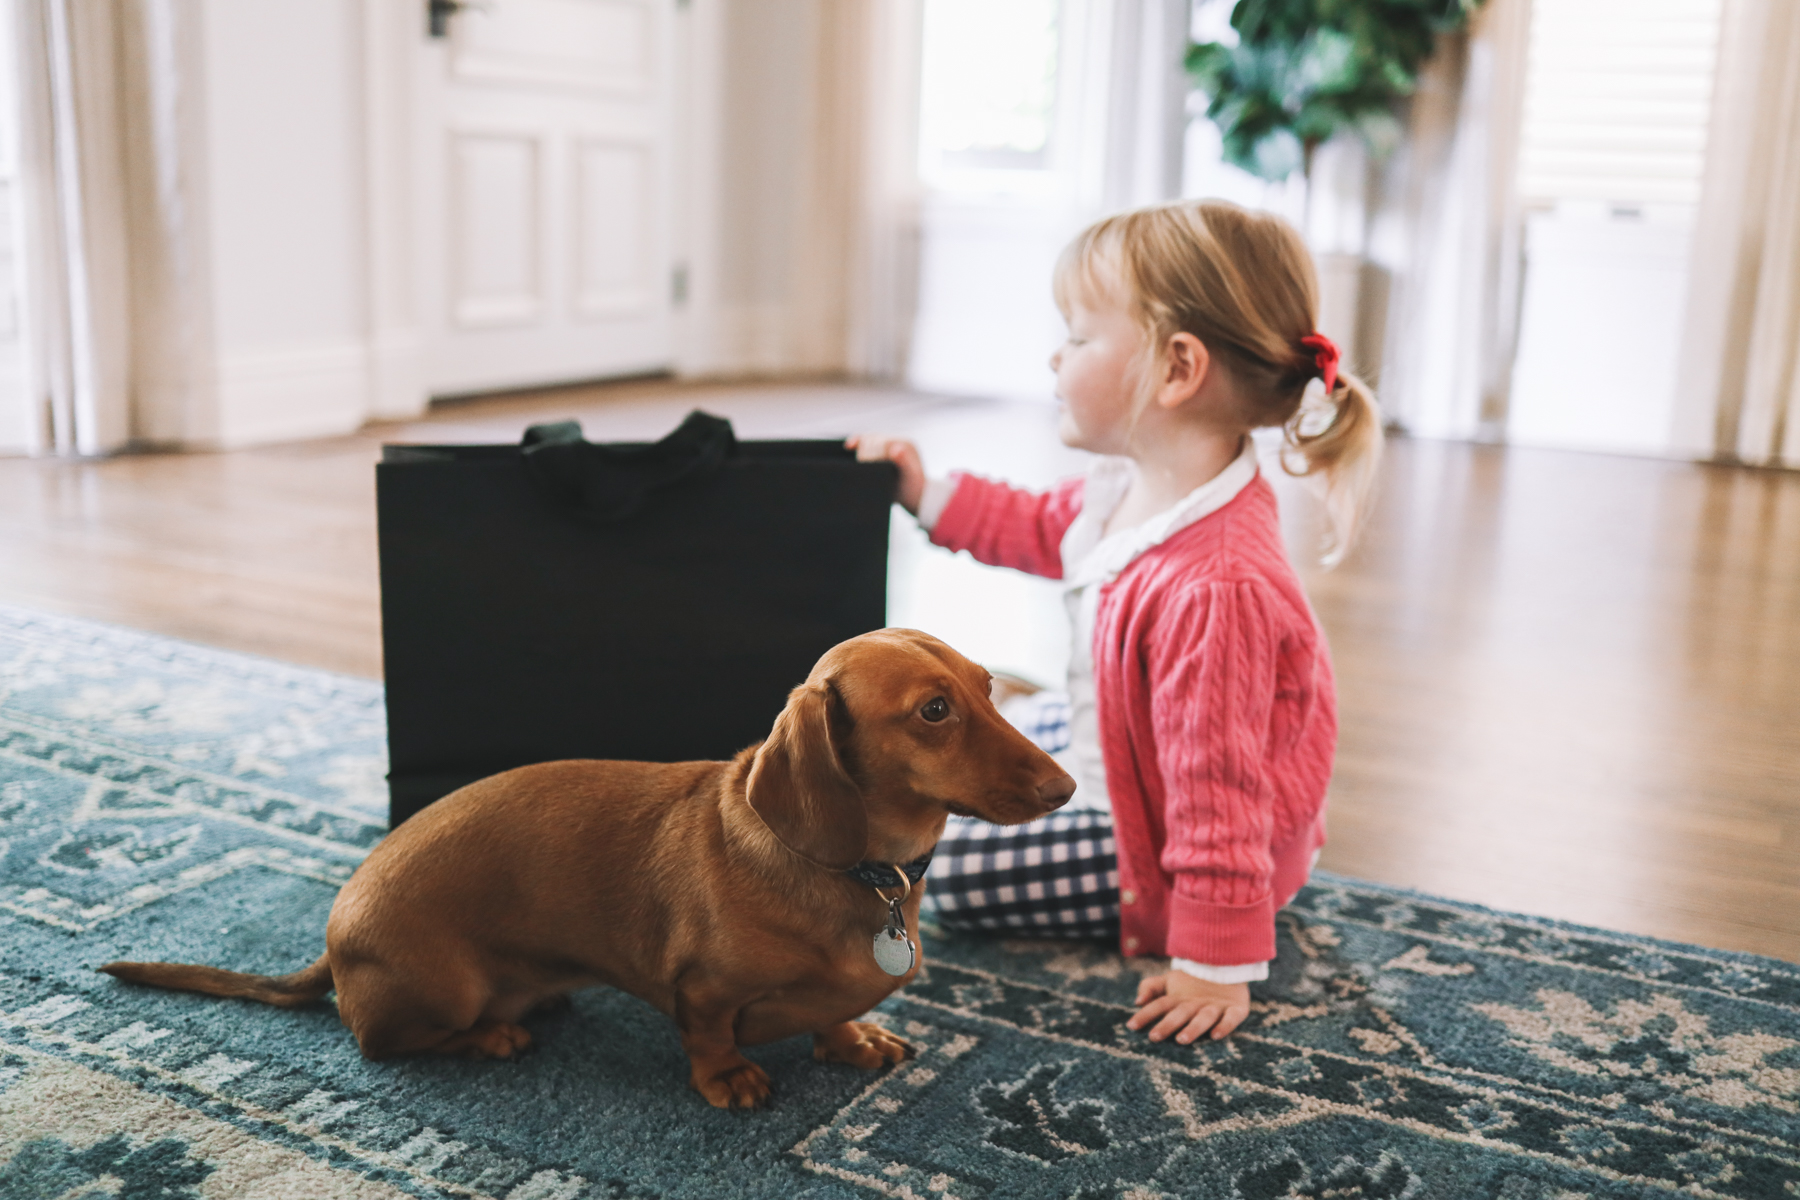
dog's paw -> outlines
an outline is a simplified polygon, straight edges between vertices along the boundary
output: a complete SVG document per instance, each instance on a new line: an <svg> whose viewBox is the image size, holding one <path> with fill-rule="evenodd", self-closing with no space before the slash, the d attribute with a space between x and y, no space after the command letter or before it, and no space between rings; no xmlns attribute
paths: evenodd
<svg viewBox="0 0 1800 1200"><path fill-rule="evenodd" d="M531 1033L519 1025L499 1022L484 1022L455 1036L453 1045L445 1047L442 1052L458 1053L467 1058L479 1060L492 1059L511 1059L527 1050L533 1042Z"/></svg>
<svg viewBox="0 0 1800 1200"><path fill-rule="evenodd" d="M915 1056L916 1051L910 1044L881 1026L868 1022L845 1022L816 1034L814 1040L814 1056L818 1061L847 1063L860 1068L872 1070L895 1064Z"/></svg>
<svg viewBox="0 0 1800 1200"><path fill-rule="evenodd" d="M772 1091L768 1075L761 1067L747 1060L704 1079L694 1078L693 1085L711 1105L721 1108L755 1108L761 1106Z"/></svg>

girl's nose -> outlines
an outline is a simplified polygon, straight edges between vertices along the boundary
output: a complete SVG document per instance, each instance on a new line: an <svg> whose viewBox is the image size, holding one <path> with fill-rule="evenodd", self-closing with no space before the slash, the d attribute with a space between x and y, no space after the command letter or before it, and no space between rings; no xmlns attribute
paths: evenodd
<svg viewBox="0 0 1800 1200"><path fill-rule="evenodd" d="M1049 360L1049 367L1054 372L1060 370L1061 349L1054 351Z"/></svg>

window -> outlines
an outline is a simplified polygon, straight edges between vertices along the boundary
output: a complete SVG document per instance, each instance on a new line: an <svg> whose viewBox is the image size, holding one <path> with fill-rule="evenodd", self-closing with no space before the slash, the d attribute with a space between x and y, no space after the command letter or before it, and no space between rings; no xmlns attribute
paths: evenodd
<svg viewBox="0 0 1800 1200"><path fill-rule="evenodd" d="M1668 452L1688 284L1693 224L1701 190L1722 0L1539 0L1533 5L1518 186L1527 214L1524 233L1525 270L1518 347L1507 414L1507 439L1518 443L1609 452L1660 454Z"/></svg>
<svg viewBox="0 0 1800 1200"><path fill-rule="evenodd" d="M1610 205L1625 217L1644 205L1692 205L1698 202L1722 0L1541 0L1533 7L1519 184L1526 205L1544 210L1567 202Z"/></svg>
<svg viewBox="0 0 1800 1200"><path fill-rule="evenodd" d="M1009 186L1004 173L1043 172L1049 169L1056 101L1059 48L1059 0L926 0L924 19L920 137L922 177L934 186L959 190Z"/></svg>

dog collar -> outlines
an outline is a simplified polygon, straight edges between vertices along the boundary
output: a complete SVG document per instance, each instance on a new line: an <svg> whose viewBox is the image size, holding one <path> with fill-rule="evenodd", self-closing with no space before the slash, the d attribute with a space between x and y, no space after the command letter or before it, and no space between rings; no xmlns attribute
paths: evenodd
<svg viewBox="0 0 1800 1200"><path fill-rule="evenodd" d="M896 882L896 869L904 872L910 884L916 884L924 876L932 858L932 853L927 853L919 858L905 864L889 864L864 861L846 870L845 874L872 888L880 889L893 887Z"/></svg>

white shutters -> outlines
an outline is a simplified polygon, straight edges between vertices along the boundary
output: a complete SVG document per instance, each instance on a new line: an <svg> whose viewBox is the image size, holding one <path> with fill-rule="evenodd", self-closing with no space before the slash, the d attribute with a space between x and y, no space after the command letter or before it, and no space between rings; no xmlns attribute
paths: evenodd
<svg viewBox="0 0 1800 1200"><path fill-rule="evenodd" d="M1533 11L1519 187L1526 205L1545 208L1561 201L1595 201L1620 206L1698 202L1722 0L1537 0Z"/></svg>

